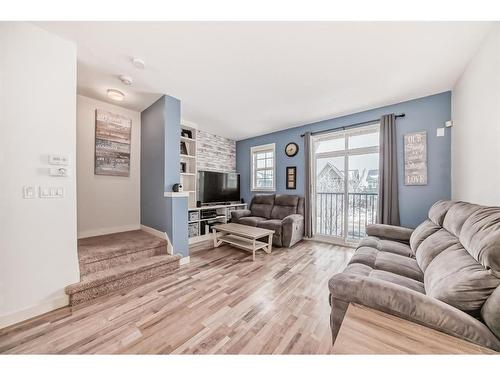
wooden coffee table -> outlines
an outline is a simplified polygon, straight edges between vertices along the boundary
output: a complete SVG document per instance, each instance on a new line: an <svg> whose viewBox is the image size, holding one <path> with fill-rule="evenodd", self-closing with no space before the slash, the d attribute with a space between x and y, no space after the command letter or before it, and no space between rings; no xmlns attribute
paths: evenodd
<svg viewBox="0 0 500 375"><path fill-rule="evenodd" d="M212 229L213 233L214 247L217 247L224 243L246 250L252 251L253 257L253 261L255 261L255 252L260 249L264 250L266 253L270 254L272 250L272 238L275 231L271 230L233 223L215 225ZM258 239L262 239L263 237L267 237L267 241L258 241Z"/></svg>

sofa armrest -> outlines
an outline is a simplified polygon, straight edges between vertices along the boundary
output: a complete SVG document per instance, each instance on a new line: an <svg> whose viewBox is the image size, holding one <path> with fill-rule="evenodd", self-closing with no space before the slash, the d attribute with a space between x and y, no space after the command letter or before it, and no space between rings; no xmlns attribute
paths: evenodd
<svg viewBox="0 0 500 375"><path fill-rule="evenodd" d="M251 215L251 211L247 209L242 209L240 210L235 210L231 211L231 222L235 222L236 223L243 217L249 216Z"/></svg>
<svg viewBox="0 0 500 375"><path fill-rule="evenodd" d="M298 214L292 214L287 216L282 220L283 224L291 223L289 224L298 223L303 222L304 218L302 215Z"/></svg>
<svg viewBox="0 0 500 375"><path fill-rule="evenodd" d="M483 346L500 351L500 342L488 328L478 320L462 311L436 299L423 294L387 281L353 274L340 273L332 277L329 282L332 310L332 331L334 339L339 331L334 332L334 322L339 328L338 315L342 318L346 311L335 311L337 305L340 310L347 308L349 303L355 303L387 313L474 343Z"/></svg>
<svg viewBox="0 0 500 375"><path fill-rule="evenodd" d="M282 243L284 247L289 247L302 240L304 233L304 217L299 214L293 214L285 217L282 221Z"/></svg>
<svg viewBox="0 0 500 375"><path fill-rule="evenodd" d="M413 229L402 227L384 224L371 224L366 226L366 233L370 236L374 236L386 239L394 240L408 243L413 232Z"/></svg>

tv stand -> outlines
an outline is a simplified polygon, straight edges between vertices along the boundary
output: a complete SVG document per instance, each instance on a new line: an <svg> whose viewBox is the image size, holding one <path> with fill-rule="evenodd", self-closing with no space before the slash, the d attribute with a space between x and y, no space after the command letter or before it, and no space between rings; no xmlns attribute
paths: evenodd
<svg viewBox="0 0 500 375"><path fill-rule="evenodd" d="M211 239L211 229L214 224L225 224L231 221L231 212L238 209L247 209L247 203L230 203L226 202L224 203L205 205L201 207L188 208L188 228L189 242L190 244L206 240ZM202 218L201 211L205 210L215 210L218 215L208 218Z"/></svg>

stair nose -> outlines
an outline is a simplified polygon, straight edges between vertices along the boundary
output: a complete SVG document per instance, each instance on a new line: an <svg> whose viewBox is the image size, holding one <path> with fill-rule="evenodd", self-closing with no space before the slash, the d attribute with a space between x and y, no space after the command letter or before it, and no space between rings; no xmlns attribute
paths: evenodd
<svg viewBox="0 0 500 375"><path fill-rule="evenodd" d="M75 305L113 292L127 287L140 285L148 282L165 275L169 272L178 269L181 257L180 255L160 255L141 259L83 276L81 281L70 285L65 288L65 292L70 296L70 305Z"/></svg>
<svg viewBox="0 0 500 375"><path fill-rule="evenodd" d="M135 230L126 232L116 233L82 239L78 240L78 249L80 273L83 276L109 269L142 259L160 255L167 255L167 243L166 239L160 238L140 230Z"/></svg>

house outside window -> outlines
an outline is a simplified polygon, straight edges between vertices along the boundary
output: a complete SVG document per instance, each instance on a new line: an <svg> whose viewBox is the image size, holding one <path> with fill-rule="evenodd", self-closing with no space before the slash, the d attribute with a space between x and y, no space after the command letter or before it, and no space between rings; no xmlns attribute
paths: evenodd
<svg viewBox="0 0 500 375"><path fill-rule="evenodd" d="M257 146L251 148L251 168L252 172L251 191L275 191L276 184L275 161L275 143Z"/></svg>

